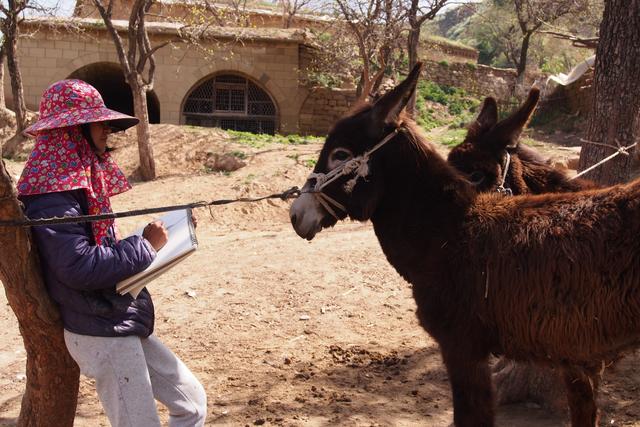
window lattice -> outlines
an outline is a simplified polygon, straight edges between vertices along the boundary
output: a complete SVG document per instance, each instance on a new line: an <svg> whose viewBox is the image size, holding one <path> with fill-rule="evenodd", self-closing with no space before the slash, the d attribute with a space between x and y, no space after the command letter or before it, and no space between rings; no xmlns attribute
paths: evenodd
<svg viewBox="0 0 640 427"><path fill-rule="evenodd" d="M220 75L205 81L193 90L184 104L183 113L185 117L186 124L252 132L273 134L276 130L276 108L268 94L254 83L240 76L232 75Z"/></svg>

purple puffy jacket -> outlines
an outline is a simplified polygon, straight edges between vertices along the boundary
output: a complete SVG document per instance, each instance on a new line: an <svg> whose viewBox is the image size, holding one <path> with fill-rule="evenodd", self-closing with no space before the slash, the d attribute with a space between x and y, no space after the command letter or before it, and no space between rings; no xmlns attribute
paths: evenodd
<svg viewBox="0 0 640 427"><path fill-rule="evenodd" d="M96 246L90 223L56 225L31 227L37 245L44 279L50 295L59 305L65 329L78 334L107 337L133 335L147 337L153 332L154 320L154 309L150 295L145 288L135 300L128 294L121 296L115 290L116 283L145 269L155 259L155 252L147 240L139 236L133 236L116 242L113 237L108 245ZM25 206L25 214L32 219L59 216L75 216L87 214L87 200L83 189L70 191L20 197Z"/></svg>

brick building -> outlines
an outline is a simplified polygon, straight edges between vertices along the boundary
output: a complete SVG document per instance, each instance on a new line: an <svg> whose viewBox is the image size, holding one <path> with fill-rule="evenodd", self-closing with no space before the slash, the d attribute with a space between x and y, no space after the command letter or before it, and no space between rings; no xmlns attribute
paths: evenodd
<svg viewBox="0 0 640 427"><path fill-rule="evenodd" d="M154 89L148 96L150 123L188 124L269 133L325 134L336 119L342 116L356 98L353 90L332 90L308 87L305 73L314 54L313 38L306 28L321 28L332 23L327 17L310 15L295 16L288 29L282 29L284 16L269 10L247 10L243 16L245 27L232 27L238 15L228 14L206 19L221 25L209 27L197 46L184 42L182 34L184 23L171 22L189 17L193 3L180 1L157 2L147 24L150 41L155 45L171 40L172 44L155 52L156 69ZM42 93L52 82L66 78L79 78L92 84L100 91L109 107L132 115L133 107L131 95L123 76L112 40L103 22L89 0L78 0L73 18L23 20L18 50L27 107L36 111ZM475 63L477 52L432 40L423 50L426 59L435 54L425 74L431 79L441 74L435 59L451 59ZM116 0L113 14L114 24L125 41L131 0ZM5 91L11 103L10 80L5 78ZM467 81L458 74L454 73L460 81ZM474 75L469 77L472 81L479 78Z"/></svg>

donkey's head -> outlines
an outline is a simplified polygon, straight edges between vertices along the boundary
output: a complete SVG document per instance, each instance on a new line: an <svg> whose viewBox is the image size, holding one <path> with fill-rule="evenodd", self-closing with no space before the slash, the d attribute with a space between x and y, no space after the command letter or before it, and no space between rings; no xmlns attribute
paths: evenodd
<svg viewBox="0 0 640 427"><path fill-rule="evenodd" d="M485 99L478 117L470 126L466 137L463 143L453 148L449 154L448 160L452 166L464 173L475 186L478 191L493 191L501 185L511 189L514 194L528 193L526 184L523 180L520 159L511 155L523 149L518 150L518 138L531 116L538 102L540 93L538 89L534 88L529 93L528 98L520 108L502 121L498 121L498 111L495 99L490 97ZM526 155L533 156L529 149Z"/></svg>
<svg viewBox="0 0 640 427"><path fill-rule="evenodd" d="M323 228L330 227L348 216L353 219L363 221L369 219L375 210L383 194L384 182L381 172L384 154L397 138L403 137L399 131L403 118L402 111L415 90L422 64L418 63L404 81L372 104L367 104L352 114L338 121L328 135L313 172L302 189L302 194L292 205L290 211L291 222L298 235L310 240Z"/></svg>

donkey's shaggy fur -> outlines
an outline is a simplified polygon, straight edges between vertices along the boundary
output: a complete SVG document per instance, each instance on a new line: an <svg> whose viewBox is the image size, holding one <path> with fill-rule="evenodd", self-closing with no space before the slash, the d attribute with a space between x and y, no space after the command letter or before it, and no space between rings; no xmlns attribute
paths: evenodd
<svg viewBox="0 0 640 427"><path fill-rule="evenodd" d="M346 207L346 215L358 220L370 219L387 259L412 286L420 324L438 341L451 383L454 405L454 421L458 427L494 425L492 391L487 359L491 353L523 361L535 361L563 368L573 426L595 426L598 420L595 401L598 373L605 361L615 359L622 352L640 344L640 211L640 182L600 190L507 198L492 194L478 194L473 186L412 130L413 124L400 118L400 112L415 89L420 70L417 66L406 80L367 109L338 122L328 136L314 171L323 174L352 157L362 154L398 127L405 129L371 157L368 179L359 181L350 194L341 187L349 177L341 178L322 190ZM298 235L311 240L320 229L336 223L309 190L314 182L312 177L291 207L291 220Z"/></svg>
<svg viewBox="0 0 640 427"><path fill-rule="evenodd" d="M511 156L504 184L514 195L559 192L574 192L586 189L596 188L596 183L582 179L571 179L565 171L551 167L538 152L519 143L519 136L534 112L539 96L539 90L533 88L524 104L502 121L498 121L497 104L493 98L486 98L477 119L471 125L463 143L453 148L449 154L448 160L455 168L464 173L479 191L494 192L501 183L507 153ZM497 392L496 399L498 403L511 403L531 399L554 411L564 411L566 407L561 379L552 370L537 368L528 363L515 365L502 359L494 367L493 380Z"/></svg>
<svg viewBox="0 0 640 427"><path fill-rule="evenodd" d="M449 154L448 161L457 169L465 174L476 186L479 191L494 191L500 183L507 152L511 156L504 186L511 189L513 194L537 194L553 192L573 192L597 186L590 181L582 179L571 179L564 171L551 167L539 153L518 143L518 138L533 112L539 99L539 90L534 88L530 92L528 98L520 108L502 121L498 121L497 105L494 98L486 98L476 121L472 123L463 143L453 148Z"/></svg>

